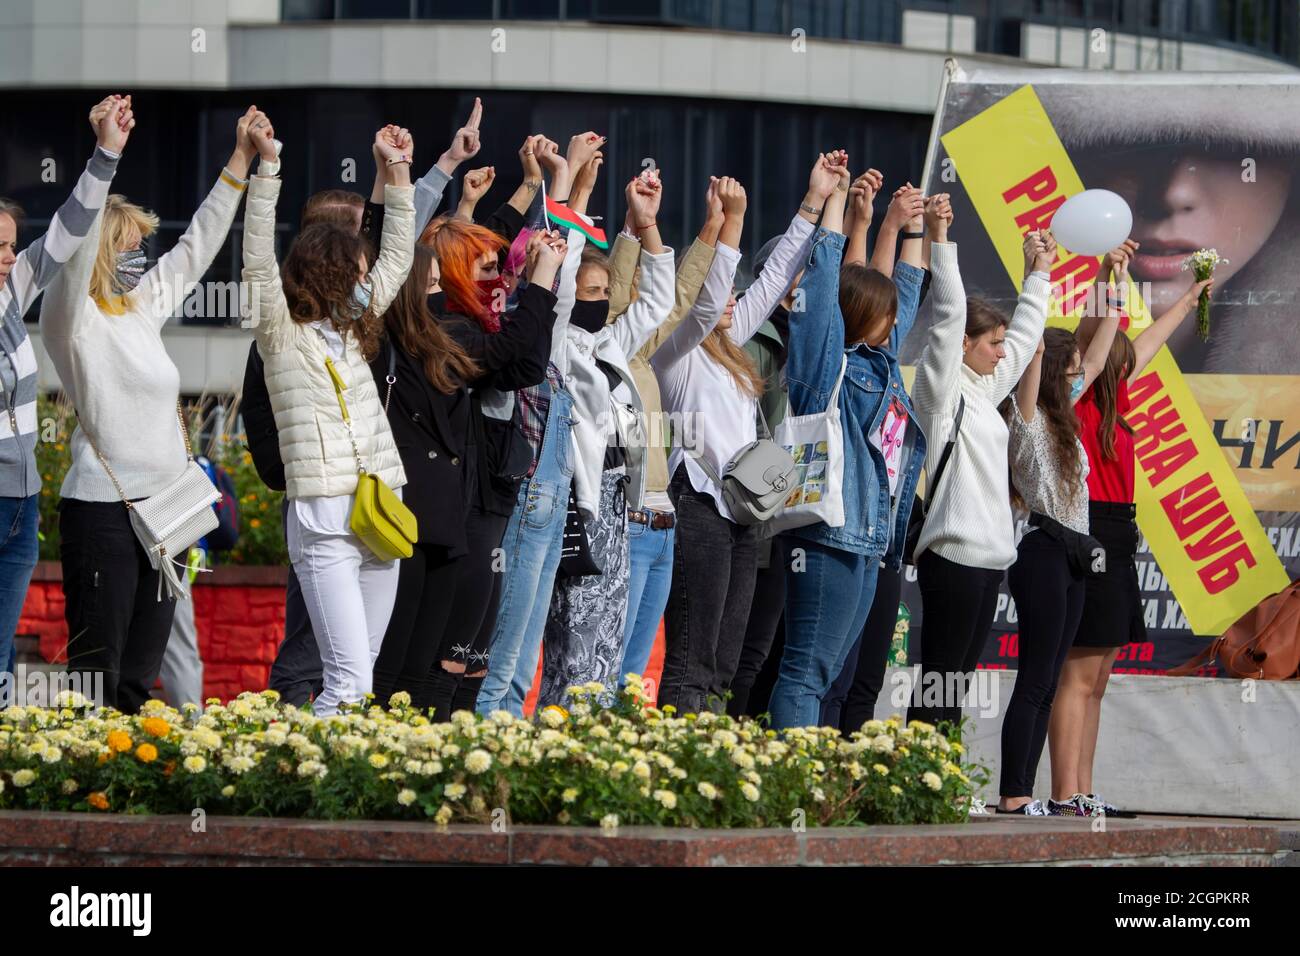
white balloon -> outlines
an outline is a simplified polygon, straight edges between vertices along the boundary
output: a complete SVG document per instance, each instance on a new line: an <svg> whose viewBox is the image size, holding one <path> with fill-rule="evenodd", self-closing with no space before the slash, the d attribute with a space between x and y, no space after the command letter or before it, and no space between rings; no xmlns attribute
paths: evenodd
<svg viewBox="0 0 1300 956"><path fill-rule="evenodd" d="M1102 255L1119 246L1129 237L1133 221L1131 209L1123 198L1112 191L1101 189L1088 189L1068 199L1055 213L1050 224L1050 229L1058 244L1073 253L1094 256Z"/></svg>

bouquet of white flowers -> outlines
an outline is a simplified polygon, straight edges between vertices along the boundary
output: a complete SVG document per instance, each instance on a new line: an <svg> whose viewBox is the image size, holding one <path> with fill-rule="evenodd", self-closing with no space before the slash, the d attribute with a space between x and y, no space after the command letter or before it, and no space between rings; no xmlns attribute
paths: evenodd
<svg viewBox="0 0 1300 956"><path fill-rule="evenodd" d="M1217 250L1203 248L1188 256L1183 265L1183 270L1192 269L1195 281L1200 282L1211 278L1217 265L1229 261L1218 255ZM1198 300L1197 323L1197 335L1204 341L1209 339L1209 294L1207 289L1203 289Z"/></svg>

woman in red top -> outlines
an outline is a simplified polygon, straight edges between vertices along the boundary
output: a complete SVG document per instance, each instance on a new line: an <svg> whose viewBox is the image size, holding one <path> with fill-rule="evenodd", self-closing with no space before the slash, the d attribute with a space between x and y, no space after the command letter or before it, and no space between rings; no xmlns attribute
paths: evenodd
<svg viewBox="0 0 1300 956"><path fill-rule="evenodd" d="M1104 571L1087 578L1083 616L1062 672L1049 724L1053 792L1075 794L1074 804L1086 815L1130 816L1105 803L1093 790L1092 773L1102 698L1114 663L1122 646L1147 638L1135 559L1139 539L1134 494L1135 456L1132 430L1124 418L1129 408L1128 389L1193 308L1202 289L1213 286L1213 279L1195 283L1171 308L1131 341L1123 331L1116 335L1105 368L1075 407L1082 441L1091 467L1088 476L1090 533L1106 548ZM1122 270L1139 245L1131 240L1105 256L1096 286L1103 290L1113 270ZM1075 333L1081 348L1086 348L1099 319L1084 317Z"/></svg>

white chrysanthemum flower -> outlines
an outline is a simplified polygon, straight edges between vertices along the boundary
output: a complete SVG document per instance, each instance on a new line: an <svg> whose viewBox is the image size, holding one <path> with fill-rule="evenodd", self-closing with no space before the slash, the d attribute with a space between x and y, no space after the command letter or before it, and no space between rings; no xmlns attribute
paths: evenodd
<svg viewBox="0 0 1300 956"><path fill-rule="evenodd" d="M561 798L564 803L569 804L573 803L577 799L579 792L576 788L567 788L561 793Z"/></svg>
<svg viewBox="0 0 1300 956"><path fill-rule="evenodd" d="M872 748L875 752L882 753L891 753L894 749L894 743L893 738L886 734L880 734L873 738L872 743Z"/></svg>
<svg viewBox="0 0 1300 956"><path fill-rule="evenodd" d="M298 775L304 777L314 777L317 779L322 779L328 774L328 768L322 763L318 761L309 759L304 761L298 766L297 771Z"/></svg>
<svg viewBox="0 0 1300 956"><path fill-rule="evenodd" d="M453 816L453 811L448 805L443 804L434 816L434 821L436 825L443 826L447 825Z"/></svg>
<svg viewBox="0 0 1300 956"><path fill-rule="evenodd" d="M760 794L758 787L751 783L745 781L740 788L741 792L745 799L751 802L758 801Z"/></svg>
<svg viewBox="0 0 1300 956"><path fill-rule="evenodd" d="M648 763L642 760L638 760L632 768L633 775L639 779L644 780L648 780L651 776L652 771Z"/></svg>
<svg viewBox="0 0 1300 956"><path fill-rule="evenodd" d="M185 758L182 763L183 768L190 773L197 774L203 772L207 766L207 762L205 758L197 755L193 755Z"/></svg>
<svg viewBox="0 0 1300 956"><path fill-rule="evenodd" d="M928 770L922 777L922 782L932 790L937 791L941 789L942 785L942 781L938 774Z"/></svg>
<svg viewBox="0 0 1300 956"><path fill-rule="evenodd" d="M370 754L367 760L370 766L375 769L382 769L388 766L389 762L389 758L383 753L376 752Z"/></svg>
<svg viewBox="0 0 1300 956"><path fill-rule="evenodd" d="M716 787L707 781L702 781L697 784L697 790L701 796L708 800L715 800L718 796L718 791Z"/></svg>
<svg viewBox="0 0 1300 956"><path fill-rule="evenodd" d="M75 793L79 786L78 782L72 778L68 778L63 781L61 785L61 790L64 795L71 795Z"/></svg>
<svg viewBox="0 0 1300 956"><path fill-rule="evenodd" d="M409 806L413 804L417 798L417 793L413 790L408 788L404 788L399 791L397 798L398 803L403 806Z"/></svg>
<svg viewBox="0 0 1300 956"><path fill-rule="evenodd" d="M886 765L877 763L872 765L872 769L878 774L882 776L888 775L889 769Z"/></svg>
<svg viewBox="0 0 1300 956"><path fill-rule="evenodd" d="M465 757L465 770L472 774L483 774L491 765L491 754L484 750L472 750Z"/></svg>
<svg viewBox="0 0 1300 956"><path fill-rule="evenodd" d="M611 813L603 816L600 821L601 828L607 830L615 830L619 825L619 819L617 815Z"/></svg>
<svg viewBox="0 0 1300 956"><path fill-rule="evenodd" d="M464 784L458 783L451 783L445 789L444 794L448 800L460 800L467 792L467 788Z"/></svg>
<svg viewBox="0 0 1300 956"><path fill-rule="evenodd" d="M223 797L228 798L234 796L236 789L234 785L227 785L221 789L221 793Z"/></svg>
<svg viewBox="0 0 1300 956"><path fill-rule="evenodd" d="M552 728L556 728L563 725L567 719L564 714L559 708L552 705L544 709L538 717L541 722L547 726Z"/></svg>
<svg viewBox="0 0 1300 956"><path fill-rule="evenodd" d="M670 810L675 809L677 802L677 797L675 793L669 790L661 789L653 791L653 798L665 808Z"/></svg>
<svg viewBox="0 0 1300 956"><path fill-rule="evenodd" d="M27 768L22 768L12 774L12 780L15 786L21 789L29 786L35 781L37 776L35 772Z"/></svg>
<svg viewBox="0 0 1300 956"><path fill-rule="evenodd" d="M390 708L398 709L410 706L412 701L411 696L407 691L398 691L390 696L389 701Z"/></svg>
<svg viewBox="0 0 1300 956"><path fill-rule="evenodd" d="M62 749L52 746L46 749L41 755L41 759L48 764L53 764L59 762L62 757Z"/></svg>

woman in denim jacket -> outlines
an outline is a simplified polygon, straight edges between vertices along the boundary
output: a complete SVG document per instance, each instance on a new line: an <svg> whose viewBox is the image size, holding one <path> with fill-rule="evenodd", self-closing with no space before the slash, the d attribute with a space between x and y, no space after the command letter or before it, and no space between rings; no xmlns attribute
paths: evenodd
<svg viewBox="0 0 1300 956"><path fill-rule="evenodd" d="M871 608L880 560L898 568L915 487L925 456L925 438L917 426L897 358L898 346L913 325L922 281L919 242L908 242L891 282L883 273L853 262L840 269L845 241L841 226L849 187L846 153L838 152L822 158L822 172L838 181L828 200L801 284L806 308L791 313L787 377L791 415L809 415L827 409L843 363L846 369L838 401L843 432L844 524L835 528L820 522L793 530L787 570L786 643L770 705L773 728L816 725L822 698L836 677Z"/></svg>

